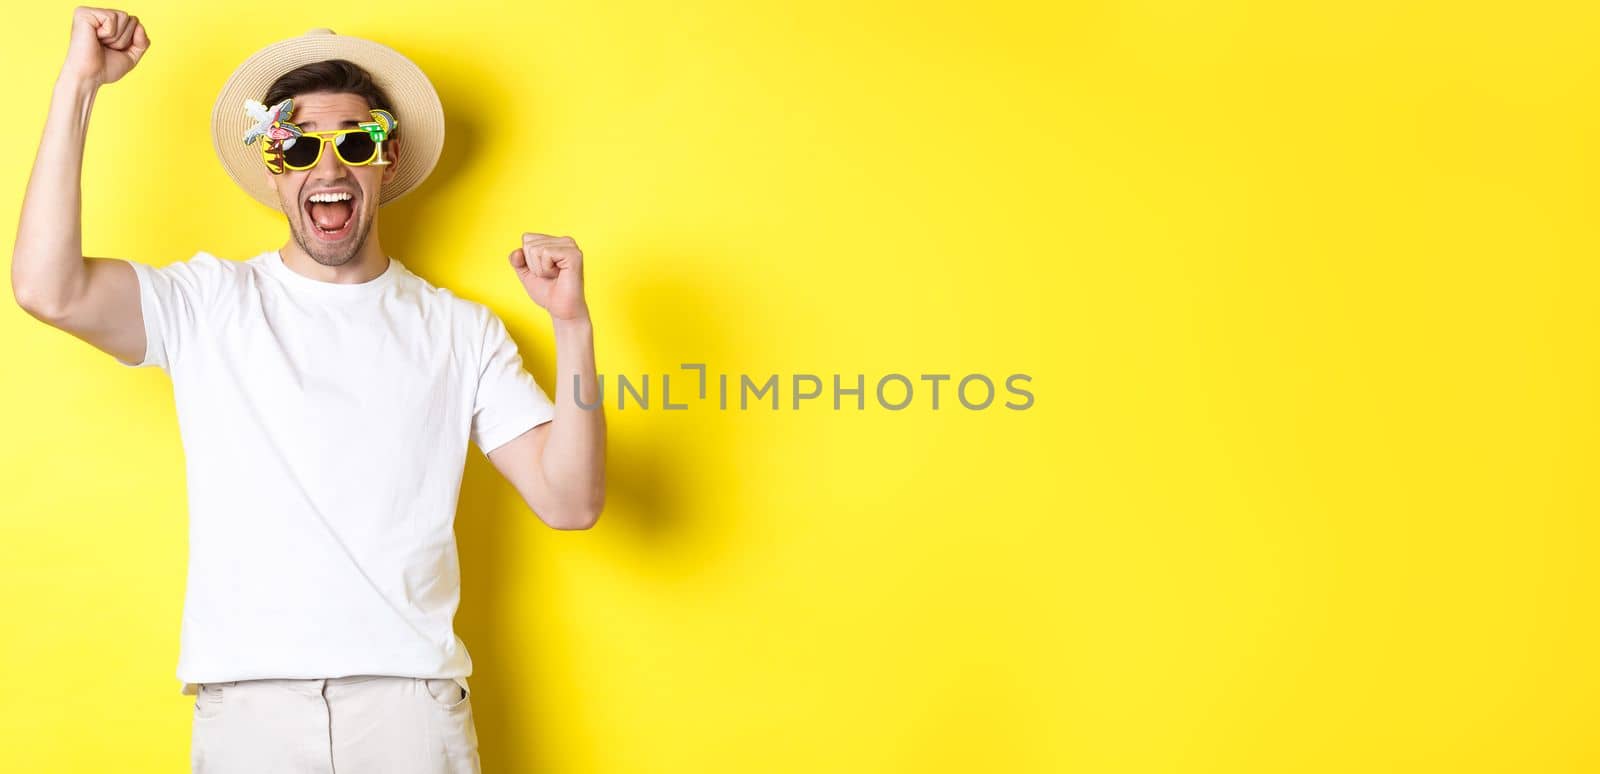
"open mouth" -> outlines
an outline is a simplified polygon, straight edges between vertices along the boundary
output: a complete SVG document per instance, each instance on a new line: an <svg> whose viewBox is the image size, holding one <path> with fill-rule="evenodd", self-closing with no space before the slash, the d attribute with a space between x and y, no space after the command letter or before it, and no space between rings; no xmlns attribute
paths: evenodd
<svg viewBox="0 0 1600 774"><path fill-rule="evenodd" d="M338 241L349 235L354 222L356 198L349 193L333 194L319 193L309 197L304 206L311 226L310 230L322 241Z"/></svg>

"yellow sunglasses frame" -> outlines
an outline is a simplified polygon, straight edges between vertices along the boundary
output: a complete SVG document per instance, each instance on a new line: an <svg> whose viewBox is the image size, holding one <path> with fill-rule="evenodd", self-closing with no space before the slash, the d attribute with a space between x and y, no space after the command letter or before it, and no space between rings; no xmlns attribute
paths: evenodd
<svg viewBox="0 0 1600 774"><path fill-rule="evenodd" d="M374 154L365 161L352 163L344 158L338 151L337 137L348 134L372 134L368 129L359 127L322 131L306 131L290 139L299 140L310 138L318 142L317 154L310 164L303 166L297 166L289 164L283 151L273 147L274 142L263 136L261 142L261 148L264 162L271 174L281 174L288 170L301 171L312 169L319 164L326 145L333 143L335 157L342 163L348 166L387 165L389 161L383 158L383 146L386 140L375 140Z"/></svg>

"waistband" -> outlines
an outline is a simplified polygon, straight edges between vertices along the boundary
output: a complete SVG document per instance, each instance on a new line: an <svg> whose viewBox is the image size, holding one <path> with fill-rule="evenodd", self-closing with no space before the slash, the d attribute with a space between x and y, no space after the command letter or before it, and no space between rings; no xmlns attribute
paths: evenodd
<svg viewBox="0 0 1600 774"><path fill-rule="evenodd" d="M470 689L465 677L442 678L438 676L368 675L353 675L328 678L258 678L230 681L217 681L224 685L235 685L241 682L281 685L290 689L308 693L319 693L325 685L340 685L363 682L378 679L451 679L461 686L463 693L470 696ZM200 683L181 682L180 694L185 695L198 695Z"/></svg>

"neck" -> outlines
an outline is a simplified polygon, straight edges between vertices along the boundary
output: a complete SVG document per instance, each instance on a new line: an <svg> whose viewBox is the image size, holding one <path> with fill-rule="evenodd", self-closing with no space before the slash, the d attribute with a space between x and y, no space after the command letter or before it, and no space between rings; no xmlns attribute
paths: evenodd
<svg viewBox="0 0 1600 774"><path fill-rule="evenodd" d="M364 283L382 275L388 268L389 259L379 244L375 228L356 255L342 266L330 266L319 263L303 250L292 236L280 250L284 264L297 273L310 278L329 283Z"/></svg>

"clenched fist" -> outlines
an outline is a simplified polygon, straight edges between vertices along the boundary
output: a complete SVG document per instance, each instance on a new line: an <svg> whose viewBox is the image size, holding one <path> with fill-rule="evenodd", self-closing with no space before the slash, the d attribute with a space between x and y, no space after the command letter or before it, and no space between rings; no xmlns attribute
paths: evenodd
<svg viewBox="0 0 1600 774"><path fill-rule="evenodd" d="M145 29L136 17L119 10L79 6L74 11L69 49L61 77L99 84L113 83L126 75L138 62L150 45Z"/></svg>
<svg viewBox="0 0 1600 774"><path fill-rule="evenodd" d="M582 253L572 238L567 236L553 236L535 233L525 233L522 238L523 246L511 252L509 260L530 298L549 312L554 320L578 320L587 318L588 312L583 290Z"/></svg>

